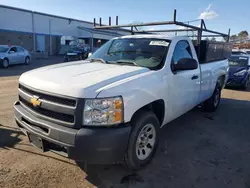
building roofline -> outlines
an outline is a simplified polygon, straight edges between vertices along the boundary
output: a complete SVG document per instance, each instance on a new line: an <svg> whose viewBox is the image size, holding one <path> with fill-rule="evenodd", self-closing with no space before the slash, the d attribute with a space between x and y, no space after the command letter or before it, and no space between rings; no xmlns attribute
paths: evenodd
<svg viewBox="0 0 250 188"><path fill-rule="evenodd" d="M65 19L75 21L86 23L93 24L92 22L85 21L72 18L65 17L56 15L54 15L46 13L39 12L26 9L19 8L10 6L2 5L0 3L0 7L9 9L21 11L25 12L38 14L46 16L49 16L57 18Z"/></svg>
<svg viewBox="0 0 250 188"><path fill-rule="evenodd" d="M1 5L0 3L0 8L4 8L20 11L31 13L47 16L50 16L51 17L63 19L71 21L75 21L83 23L92 24L93 24L94 27L94 23L92 22L80 20L72 18L65 17L51 14L39 12L26 9L19 8L5 5ZM129 30L125 29L115 29L118 31L130 32ZM98 25L100 24L95 24Z"/></svg>
<svg viewBox="0 0 250 188"><path fill-rule="evenodd" d="M103 31L98 30L91 28L87 28L79 26L77 28L85 31L90 33L97 34L112 35L115 37L120 36L124 36L118 33L114 30L106 31L107 30Z"/></svg>

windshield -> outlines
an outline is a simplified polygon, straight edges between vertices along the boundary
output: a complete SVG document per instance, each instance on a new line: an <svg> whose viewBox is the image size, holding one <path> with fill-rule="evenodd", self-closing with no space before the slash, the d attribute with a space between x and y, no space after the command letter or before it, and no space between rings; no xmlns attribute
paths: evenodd
<svg viewBox="0 0 250 188"><path fill-rule="evenodd" d="M108 63L120 64L125 63L132 66L137 66L146 67L153 70L162 68L167 52L169 44L169 41L161 39L143 38L126 38L122 39L115 39L108 42L95 52L89 59L101 58Z"/></svg>
<svg viewBox="0 0 250 188"><path fill-rule="evenodd" d="M0 46L0 52L4 52L4 53L8 51L9 48L4 46Z"/></svg>
<svg viewBox="0 0 250 188"><path fill-rule="evenodd" d="M246 67L248 64L248 57L231 57L229 60L229 66Z"/></svg>
<svg viewBox="0 0 250 188"><path fill-rule="evenodd" d="M72 52L75 51L83 51L83 49L79 47L75 46L73 46L68 50Z"/></svg>

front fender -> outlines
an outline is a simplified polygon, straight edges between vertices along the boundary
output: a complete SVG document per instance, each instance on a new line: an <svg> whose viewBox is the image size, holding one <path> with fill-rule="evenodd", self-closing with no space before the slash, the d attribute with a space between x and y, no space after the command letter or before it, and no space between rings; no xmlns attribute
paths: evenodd
<svg viewBox="0 0 250 188"><path fill-rule="evenodd" d="M245 74L245 75L242 80L242 84L244 84L247 80L248 78L249 80L249 73Z"/></svg>
<svg viewBox="0 0 250 188"><path fill-rule="evenodd" d="M161 76L157 75L154 73L146 73L136 78L131 78L121 82L123 83L118 83L110 87L107 87L100 92L97 97L98 98L117 96L121 96L123 97L124 105L124 120L125 122L129 122L136 111L143 107L144 106L154 101L158 100L163 99L165 104L166 106L166 100L165 102L164 97L165 99L167 94L166 89L167 91L166 86L163 81Z"/></svg>

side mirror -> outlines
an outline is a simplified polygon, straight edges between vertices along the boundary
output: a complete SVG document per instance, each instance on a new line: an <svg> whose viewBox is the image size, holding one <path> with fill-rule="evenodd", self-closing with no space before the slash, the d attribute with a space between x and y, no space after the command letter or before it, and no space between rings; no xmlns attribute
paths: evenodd
<svg viewBox="0 0 250 188"><path fill-rule="evenodd" d="M198 68L198 64L196 60L192 58L184 58L180 59L177 63L178 64L173 64L173 68L172 66L173 71L184 70L193 70Z"/></svg>
<svg viewBox="0 0 250 188"><path fill-rule="evenodd" d="M93 53L88 53L88 56L89 58L92 54Z"/></svg>
<svg viewBox="0 0 250 188"><path fill-rule="evenodd" d="M15 51L9 51L9 54L11 54L15 53Z"/></svg>

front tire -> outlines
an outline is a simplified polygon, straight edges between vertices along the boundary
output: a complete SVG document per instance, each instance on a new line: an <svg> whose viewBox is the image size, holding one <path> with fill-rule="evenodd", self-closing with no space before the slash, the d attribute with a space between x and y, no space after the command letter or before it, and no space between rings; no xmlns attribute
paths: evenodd
<svg viewBox="0 0 250 188"><path fill-rule="evenodd" d="M5 58L2 63L2 67L5 68L7 68L9 65L9 60Z"/></svg>
<svg viewBox="0 0 250 188"><path fill-rule="evenodd" d="M156 116L153 112L144 110L138 113L132 121L132 126L133 128L130 137L127 151L125 155L125 163L128 168L132 170L138 170L150 162L156 150L158 143L159 139L158 138L158 134L160 126L160 124Z"/></svg>
<svg viewBox="0 0 250 188"><path fill-rule="evenodd" d="M218 107L220 103L221 95L221 88L219 83L217 83L214 91L212 96L207 100L204 103L204 111L207 112L212 112L216 111L216 110Z"/></svg>
<svg viewBox="0 0 250 188"><path fill-rule="evenodd" d="M247 79L242 87L244 90L247 90L249 83L249 78L247 78Z"/></svg>

